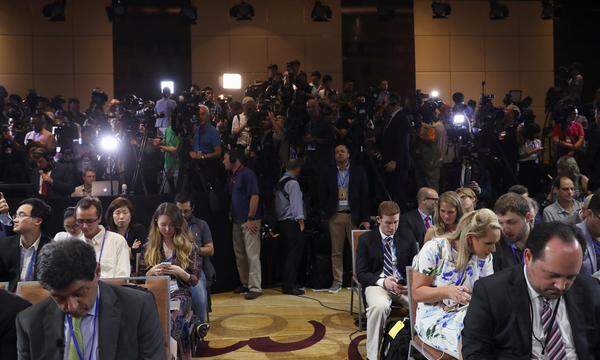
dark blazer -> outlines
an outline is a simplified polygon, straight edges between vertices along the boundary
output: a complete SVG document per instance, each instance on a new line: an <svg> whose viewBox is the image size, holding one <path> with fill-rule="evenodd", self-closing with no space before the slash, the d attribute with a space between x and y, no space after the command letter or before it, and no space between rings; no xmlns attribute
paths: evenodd
<svg viewBox="0 0 600 360"><path fill-rule="evenodd" d="M0 240L0 282L9 282L9 291L13 292L15 291L20 278L21 270L21 260L20 235L13 235L13 236L2 238ZM44 246L53 240L42 234L40 240L37 250L38 255ZM36 279L36 271L37 263L34 267L34 279Z"/></svg>
<svg viewBox="0 0 600 360"><path fill-rule="evenodd" d="M55 163L53 167L51 175L53 182L49 187L48 193L47 197L69 197L75 189L74 180L75 169L71 165L59 163ZM36 168L32 174L32 180L34 188L34 194L39 194L40 186L40 176L39 172Z"/></svg>
<svg viewBox="0 0 600 360"><path fill-rule="evenodd" d="M513 254L513 250L511 248L511 244L510 240L507 240L504 235L502 235L500 241L497 243L495 252L493 254L493 263L494 273L500 272L502 269L510 268L523 262L522 253L523 252L517 251Z"/></svg>
<svg viewBox="0 0 600 360"><path fill-rule="evenodd" d="M17 360L17 352L16 347L17 339L16 334L15 321L17 314L31 305L29 302L21 298L2 289L0 289L0 303L2 306L2 311L0 311L0 359L7 360Z"/></svg>
<svg viewBox="0 0 600 360"><path fill-rule="evenodd" d="M105 360L128 359L165 359L162 333L157 310L152 294L143 291L120 286L112 285L99 281L100 296L98 345L99 351L99 359ZM64 314L51 297L39 303L32 306L19 314L16 321L17 333L17 349L20 360L35 359L51 359L62 360L64 352Z"/></svg>
<svg viewBox="0 0 600 360"><path fill-rule="evenodd" d="M408 172L410 161L409 143L411 127L407 118L401 109L392 119L385 122L384 128L381 136L382 156L383 163L385 164L390 161L396 161L396 171Z"/></svg>
<svg viewBox="0 0 600 360"><path fill-rule="evenodd" d="M408 238L417 243L418 243L419 247L422 247L424 241L424 237L426 232L425 228L425 224L420 214L418 209L414 209L400 216L399 228L403 229ZM433 219L433 216L430 217Z"/></svg>
<svg viewBox="0 0 600 360"><path fill-rule="evenodd" d="M489 201L492 195L492 190L489 175L486 169L478 163L474 162L471 165L471 180L477 182L481 190L481 194L478 195L478 202L485 202ZM462 186L461 185L462 162L456 162L446 166L446 171L441 181L441 187L443 191L454 191Z"/></svg>
<svg viewBox="0 0 600 360"><path fill-rule="evenodd" d="M378 226L376 228L362 235L359 239L357 257L357 277L364 289L368 286L375 286L383 269L383 247L382 240ZM397 268L400 274L406 278L406 266L411 265L414 257L417 253L417 246L416 242L408 239L406 233L399 229L394 236L394 243L396 248Z"/></svg>
<svg viewBox="0 0 600 360"><path fill-rule="evenodd" d="M365 171L361 166L357 165L351 164L349 168L348 198L352 221L356 224L364 221L368 221L370 216L370 204L368 183ZM328 169L327 174L321 183L321 188L324 210L327 218L329 218L337 212L338 203L337 166L333 166Z"/></svg>
<svg viewBox="0 0 600 360"><path fill-rule="evenodd" d="M472 296L464 322L464 328L462 332L462 354L464 359L530 359L532 346L531 323L528 291L523 266L515 266L501 272L479 280L475 284ZM563 297L570 322L575 350L579 359L600 359L600 286L597 280L585 275L580 274L576 278L572 286Z"/></svg>

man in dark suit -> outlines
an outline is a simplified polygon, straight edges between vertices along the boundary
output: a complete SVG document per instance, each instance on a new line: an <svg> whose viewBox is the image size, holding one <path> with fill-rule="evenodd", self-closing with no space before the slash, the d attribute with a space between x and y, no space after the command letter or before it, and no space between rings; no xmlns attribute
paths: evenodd
<svg viewBox="0 0 600 360"><path fill-rule="evenodd" d="M33 151L32 157L37 166L32 175L32 180L34 187L34 193L46 197L68 197L74 192L74 177L75 171L71 165L60 163L55 163L47 152L40 150Z"/></svg>
<svg viewBox="0 0 600 360"><path fill-rule="evenodd" d="M358 165L350 163L350 156L348 147L343 144L335 146L335 153L336 167L329 170L321 182L322 186L321 195L323 209L328 220L331 243L331 254L333 282L329 292L336 293L341 289L343 269L343 252L346 239L351 244L352 238L351 231L357 227L368 229L370 215L368 185L364 169Z"/></svg>
<svg viewBox="0 0 600 360"><path fill-rule="evenodd" d="M585 241L574 226L558 222L550 222L536 227L529 236L525 251L525 265L512 267L476 282L465 319L462 334L462 358L469 359L600 359L600 285L597 280L579 273L581 268Z"/></svg>
<svg viewBox="0 0 600 360"><path fill-rule="evenodd" d="M40 199L34 198L24 200L20 203L14 216L13 224L16 235L5 237L0 239L0 281L5 282L9 282L9 291L14 292L19 281L31 281L36 280L36 261L37 255L45 245L51 242L51 239L41 233L44 224L49 218L51 211L50 206Z"/></svg>
<svg viewBox="0 0 600 360"><path fill-rule="evenodd" d="M420 188L417 194L418 208L410 211L402 215L400 219L399 228L405 232L407 236L407 240L409 239L417 243L420 248L423 244L424 238L426 232L433 224L433 217L434 211L439 199L439 196L436 190L426 187Z"/></svg>
<svg viewBox="0 0 600 360"><path fill-rule="evenodd" d="M494 207L494 211L498 217L502 230L502 236L496 247L493 257L494 272L498 272L506 268L510 268L518 264L523 264L524 252L529 235L534 223L534 218L529 203L526 198L515 193L508 193L501 196L496 202Z"/></svg>
<svg viewBox="0 0 600 360"><path fill-rule="evenodd" d="M2 304L2 311L0 311L0 359L7 360L16 360L17 356L16 345L17 341L16 334L15 321L17 314L31 305L29 302L15 295L10 293L3 289L0 289L0 304Z"/></svg>
<svg viewBox="0 0 600 360"><path fill-rule="evenodd" d="M406 199L405 195L408 178L408 173L410 165L410 155L409 148L410 132L411 126L408 119L402 111L400 96L396 92L389 93L388 104L385 110L386 117L383 130L381 137L381 152L386 178L386 185L392 199L398 203L402 209L406 206Z"/></svg>
<svg viewBox="0 0 600 360"><path fill-rule="evenodd" d="M115 286L99 281L100 267L97 263L94 249L91 245L76 239L71 239L52 243L45 247L39 255L38 276L42 285L50 292L50 298L32 306L19 314L16 321L17 333L17 349L20 360L37 359L63 359L67 354L69 359L165 359L162 334L156 306L151 294L143 291L120 286Z"/></svg>
<svg viewBox="0 0 600 360"><path fill-rule="evenodd" d="M451 163L445 166L444 174L441 178L441 188L444 191L454 191L461 187L469 187L476 193L480 207L488 203L492 197L492 188L488 171L482 166L478 160L474 159L468 154L462 154L462 161Z"/></svg>
<svg viewBox="0 0 600 360"><path fill-rule="evenodd" d="M367 307L367 359L377 359L378 349L382 330L391 310L391 302L407 304L406 274L405 270L406 266L411 264L413 258L417 253L417 243L409 238L404 231L398 229L400 214L400 208L395 202L385 201L379 205L378 214L378 220L379 226L374 230L364 234L359 239L357 258L357 277L365 292Z"/></svg>

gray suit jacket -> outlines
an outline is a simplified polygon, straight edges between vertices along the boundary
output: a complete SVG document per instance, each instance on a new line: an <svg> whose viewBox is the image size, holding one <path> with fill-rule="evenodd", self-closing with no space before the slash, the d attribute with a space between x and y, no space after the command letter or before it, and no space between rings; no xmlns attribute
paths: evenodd
<svg viewBox="0 0 600 360"><path fill-rule="evenodd" d="M147 359L164 360L163 338L157 310L153 297L150 293L121 286L116 286L100 282L99 335L99 359L105 360L128 359ZM64 314L58 307L52 298L48 299L30 307L19 314L16 319L18 356L19 360L38 359L51 359L62 360L64 351Z"/></svg>

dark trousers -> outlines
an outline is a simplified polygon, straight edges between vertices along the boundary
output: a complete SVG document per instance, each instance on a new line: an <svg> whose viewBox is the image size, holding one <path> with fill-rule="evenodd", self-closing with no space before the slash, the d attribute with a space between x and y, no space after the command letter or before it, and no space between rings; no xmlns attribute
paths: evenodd
<svg viewBox="0 0 600 360"><path fill-rule="evenodd" d="M290 220L283 220L278 223L280 234L282 239L283 261L283 272L282 287L285 289L292 289L297 286L299 265L302 258L305 246L304 245L304 236L300 230L300 226L298 222Z"/></svg>

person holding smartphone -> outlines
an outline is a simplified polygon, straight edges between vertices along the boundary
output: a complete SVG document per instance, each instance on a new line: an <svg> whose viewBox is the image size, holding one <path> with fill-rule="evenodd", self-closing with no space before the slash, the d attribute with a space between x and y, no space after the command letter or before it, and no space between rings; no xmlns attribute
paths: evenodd
<svg viewBox="0 0 600 360"><path fill-rule="evenodd" d="M413 257L418 253L417 244L409 234L406 228L398 229L400 214L400 208L397 203L390 201L384 201L378 207L378 227L364 234L359 238L357 258L357 277L365 291L367 307L367 359L378 359L378 350L382 330L391 310L392 303L407 304L407 295L405 267L411 264Z"/></svg>
<svg viewBox="0 0 600 360"><path fill-rule="evenodd" d="M487 208L466 213L459 222L456 230L441 237L435 238L425 243L413 262L414 269L412 287L413 300L418 303L415 322L415 332L424 343L456 358L460 358L461 331L468 304L471 298L471 292L476 281L493 273L492 253L501 235L501 227L496 214Z"/></svg>

